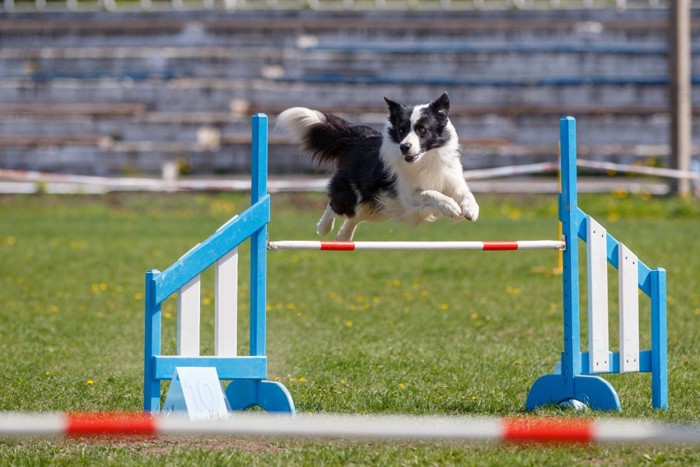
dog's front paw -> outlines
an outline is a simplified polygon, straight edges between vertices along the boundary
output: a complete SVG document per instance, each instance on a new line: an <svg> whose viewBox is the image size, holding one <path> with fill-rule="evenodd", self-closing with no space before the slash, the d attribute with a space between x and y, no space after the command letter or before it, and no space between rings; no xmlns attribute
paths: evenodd
<svg viewBox="0 0 700 467"><path fill-rule="evenodd" d="M476 221L479 216L479 212L480 208L476 201L472 199L468 199L462 202L461 211L461 215L468 220L472 221Z"/></svg>
<svg viewBox="0 0 700 467"><path fill-rule="evenodd" d="M440 204L440 208L444 214L452 218L458 218L462 217L462 210L457 202L451 198L445 198Z"/></svg>

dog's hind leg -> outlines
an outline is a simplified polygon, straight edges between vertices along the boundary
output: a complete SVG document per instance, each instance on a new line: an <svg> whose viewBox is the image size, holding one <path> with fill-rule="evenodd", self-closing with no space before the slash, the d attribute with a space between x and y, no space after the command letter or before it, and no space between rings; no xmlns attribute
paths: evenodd
<svg viewBox="0 0 700 467"><path fill-rule="evenodd" d="M316 230L319 235L327 235L333 230L334 226L335 218L336 215L331 206L329 202L321 218L317 224L317 230Z"/></svg>
<svg viewBox="0 0 700 467"><path fill-rule="evenodd" d="M362 221L355 218L347 218L344 222L339 231L336 237L336 241L352 241L357 225Z"/></svg>

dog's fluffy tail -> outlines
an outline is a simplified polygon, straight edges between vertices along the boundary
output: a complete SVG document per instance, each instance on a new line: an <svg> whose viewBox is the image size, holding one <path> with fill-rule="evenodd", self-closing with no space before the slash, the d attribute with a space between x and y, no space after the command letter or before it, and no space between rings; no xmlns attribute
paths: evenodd
<svg viewBox="0 0 700 467"><path fill-rule="evenodd" d="M302 145L304 151L310 154L316 164L332 169L336 168L340 160L351 152L358 143L369 138L380 138L381 134L368 127L356 126L341 118L331 114L325 114L319 111L301 107L294 107L284 111L276 118L276 126L281 129L297 143Z"/></svg>

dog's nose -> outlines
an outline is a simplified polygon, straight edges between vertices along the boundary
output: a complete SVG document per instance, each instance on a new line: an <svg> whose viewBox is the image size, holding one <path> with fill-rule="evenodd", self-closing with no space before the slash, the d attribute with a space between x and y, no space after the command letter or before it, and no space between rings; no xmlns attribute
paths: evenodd
<svg viewBox="0 0 700 467"><path fill-rule="evenodd" d="M399 145L399 146L401 153L405 155L406 154L409 152L412 146L412 144L410 143L403 143Z"/></svg>

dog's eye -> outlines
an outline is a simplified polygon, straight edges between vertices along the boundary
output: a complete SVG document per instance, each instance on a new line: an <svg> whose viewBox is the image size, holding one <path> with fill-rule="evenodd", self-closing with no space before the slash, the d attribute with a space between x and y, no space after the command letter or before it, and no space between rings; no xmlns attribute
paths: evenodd
<svg viewBox="0 0 700 467"><path fill-rule="evenodd" d="M420 136L424 136L426 133L426 129L423 127L420 126L415 128L415 132Z"/></svg>

